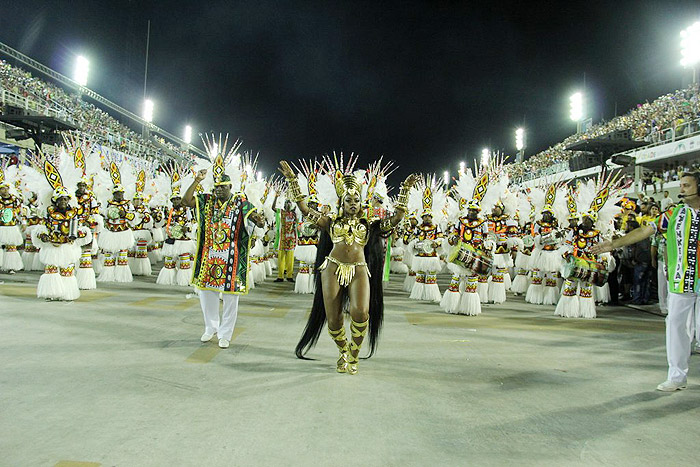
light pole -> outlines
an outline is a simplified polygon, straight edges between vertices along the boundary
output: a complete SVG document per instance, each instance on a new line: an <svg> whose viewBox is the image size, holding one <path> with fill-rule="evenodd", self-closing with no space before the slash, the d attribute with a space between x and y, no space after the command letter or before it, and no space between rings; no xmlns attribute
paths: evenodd
<svg viewBox="0 0 700 467"><path fill-rule="evenodd" d="M524 148L526 147L525 138L525 131L522 127L515 130L515 142L516 148L518 152L516 158L516 162L520 163L523 162L524 154Z"/></svg>
<svg viewBox="0 0 700 467"><path fill-rule="evenodd" d="M696 83L696 65L700 60L700 21L698 21L681 32L681 58L680 63L684 68L691 67L692 69L693 83Z"/></svg>
<svg viewBox="0 0 700 467"><path fill-rule="evenodd" d="M577 92L570 96L570 116L571 120L577 123L577 133L581 133L581 125L583 118L583 95L581 92Z"/></svg>

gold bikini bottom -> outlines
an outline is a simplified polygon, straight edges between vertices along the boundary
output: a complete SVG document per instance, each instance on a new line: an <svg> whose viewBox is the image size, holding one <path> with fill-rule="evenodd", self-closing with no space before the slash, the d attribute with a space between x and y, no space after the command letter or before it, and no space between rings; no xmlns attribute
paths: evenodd
<svg viewBox="0 0 700 467"><path fill-rule="evenodd" d="M364 266L369 277L370 273L366 262L362 262L344 263L329 255L326 258L318 270L322 271L325 270L329 262L336 264L337 268L335 273L340 286L347 287L351 282L355 274L357 266Z"/></svg>

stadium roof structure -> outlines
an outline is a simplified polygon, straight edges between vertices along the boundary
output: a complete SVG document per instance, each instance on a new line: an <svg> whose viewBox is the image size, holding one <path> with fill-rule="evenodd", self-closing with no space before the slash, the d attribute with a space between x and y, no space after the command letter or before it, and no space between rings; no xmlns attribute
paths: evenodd
<svg viewBox="0 0 700 467"><path fill-rule="evenodd" d="M151 123L146 121L141 117L109 100L86 87L82 86L75 81L58 72L25 55L0 41L0 53L10 57L43 74L55 80L66 87L77 91L83 96L88 97L110 109L126 117L137 124L147 127L151 132L156 133L182 146L186 146L199 157L207 159L207 154L202 150L194 146L186 144L182 139Z"/></svg>
<svg viewBox="0 0 700 467"><path fill-rule="evenodd" d="M44 143L49 144L59 144L62 140L59 131L68 131L79 129L73 124L51 116L35 115L0 115L0 121L15 127L23 129L26 133L27 137L33 139L36 145L39 146Z"/></svg>
<svg viewBox="0 0 700 467"><path fill-rule="evenodd" d="M567 150L587 152L607 156L648 145L648 143L643 141L638 141L626 139L612 139L605 137L579 141L570 145L565 148Z"/></svg>

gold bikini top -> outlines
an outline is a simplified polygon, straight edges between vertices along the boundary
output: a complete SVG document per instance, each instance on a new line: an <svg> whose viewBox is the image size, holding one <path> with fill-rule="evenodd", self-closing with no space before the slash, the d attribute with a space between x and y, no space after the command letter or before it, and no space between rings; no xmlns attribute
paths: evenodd
<svg viewBox="0 0 700 467"><path fill-rule="evenodd" d="M363 247L367 244L368 238L368 230L367 225L357 218L353 218L349 219L340 217L332 220L331 224L330 233L331 240L335 244L343 241L348 245L356 243Z"/></svg>

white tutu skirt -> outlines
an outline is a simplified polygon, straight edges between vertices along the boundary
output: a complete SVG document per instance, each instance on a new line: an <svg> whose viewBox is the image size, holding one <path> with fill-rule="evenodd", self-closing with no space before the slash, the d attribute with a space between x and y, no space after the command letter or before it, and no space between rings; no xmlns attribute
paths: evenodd
<svg viewBox="0 0 700 467"><path fill-rule="evenodd" d="M437 257L428 257L414 256L412 262L412 269L415 271L422 271L426 272L433 271L441 271L443 267L442 261Z"/></svg>
<svg viewBox="0 0 700 467"><path fill-rule="evenodd" d="M317 249L316 245L299 245L295 247L294 254L294 258L301 261L311 264L315 264L316 256Z"/></svg>
<svg viewBox="0 0 700 467"><path fill-rule="evenodd" d="M165 239L164 233L162 227L156 227L152 229L152 236L153 242L163 242Z"/></svg>
<svg viewBox="0 0 700 467"><path fill-rule="evenodd" d="M513 266L513 262L511 257L509 253L503 254L495 254L493 257L493 266L497 268L509 268Z"/></svg>
<svg viewBox="0 0 700 467"><path fill-rule="evenodd" d="M70 301L79 298L80 294L76 277L73 275L69 277L63 277L58 271L50 274L44 273L40 278L37 287L37 297L56 300L65 300ZM56 246L49 244L45 244L41 246L40 255L43 262L48 265L52 265L61 268L66 268L70 266L76 266L82 252L80 246L75 243Z"/></svg>
<svg viewBox="0 0 700 467"><path fill-rule="evenodd" d="M532 267L536 267L545 272L558 272L561 268L563 263L563 259L559 250L541 250L541 251L536 262L531 263Z"/></svg>
<svg viewBox="0 0 700 467"><path fill-rule="evenodd" d="M9 245L14 245L18 246L23 244L24 240L21 232L19 226L0 226L0 246Z"/></svg>
<svg viewBox="0 0 700 467"><path fill-rule="evenodd" d="M134 246L135 242L134 234L132 230L128 230L121 232L113 232L103 228L99 235L99 242L100 248L104 251L115 253L119 252L121 250L129 250Z"/></svg>
<svg viewBox="0 0 700 467"><path fill-rule="evenodd" d="M149 243L151 243L153 239L153 237L150 231L146 230L134 230L133 232L134 240L137 241L141 240L145 240Z"/></svg>
<svg viewBox="0 0 700 467"><path fill-rule="evenodd" d="M163 256L172 257L177 257L181 254L189 253L194 254L196 244L194 240L175 240L174 244L164 243L162 248Z"/></svg>
<svg viewBox="0 0 700 467"><path fill-rule="evenodd" d="M518 251L515 259L514 266L515 268L528 269L530 268L530 262L531 256L523 254L521 251Z"/></svg>

